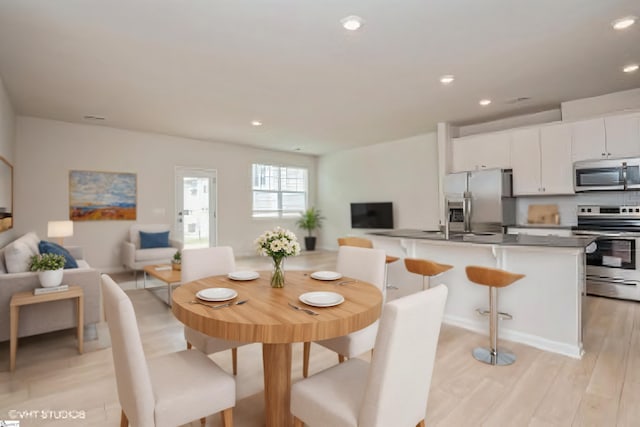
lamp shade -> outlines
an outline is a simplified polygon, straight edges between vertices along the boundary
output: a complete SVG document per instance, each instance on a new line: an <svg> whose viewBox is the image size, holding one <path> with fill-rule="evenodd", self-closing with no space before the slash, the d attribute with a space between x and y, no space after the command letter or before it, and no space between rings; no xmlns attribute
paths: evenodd
<svg viewBox="0 0 640 427"><path fill-rule="evenodd" d="M57 238L73 236L73 221L48 221L48 230L47 237L53 237Z"/></svg>

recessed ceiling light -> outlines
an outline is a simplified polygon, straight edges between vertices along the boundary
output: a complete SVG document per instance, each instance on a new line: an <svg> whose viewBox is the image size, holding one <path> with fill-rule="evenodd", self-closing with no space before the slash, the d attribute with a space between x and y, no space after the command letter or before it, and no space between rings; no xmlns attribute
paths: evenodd
<svg viewBox="0 0 640 427"><path fill-rule="evenodd" d="M487 106L493 102L489 99L483 99L479 101L479 104L482 106Z"/></svg>
<svg viewBox="0 0 640 427"><path fill-rule="evenodd" d="M637 17L633 16L627 16L616 20L612 22L612 27L617 30L622 30L628 28L634 24L637 19Z"/></svg>
<svg viewBox="0 0 640 427"><path fill-rule="evenodd" d="M348 30L351 31L355 31L359 29L363 25L363 21L361 17L353 15L344 18L340 21L343 27Z"/></svg>
<svg viewBox="0 0 640 427"><path fill-rule="evenodd" d="M640 67L638 64L630 64L623 67L623 71L626 73L632 73L638 70Z"/></svg>
<svg viewBox="0 0 640 427"><path fill-rule="evenodd" d="M445 85L447 85L453 82L454 80L454 76L452 75L444 75L440 78L440 82Z"/></svg>
<svg viewBox="0 0 640 427"><path fill-rule="evenodd" d="M252 122L251 120L251 125L254 126L259 127L257 126L261 126L264 124L261 121L257 120L253 120Z"/></svg>

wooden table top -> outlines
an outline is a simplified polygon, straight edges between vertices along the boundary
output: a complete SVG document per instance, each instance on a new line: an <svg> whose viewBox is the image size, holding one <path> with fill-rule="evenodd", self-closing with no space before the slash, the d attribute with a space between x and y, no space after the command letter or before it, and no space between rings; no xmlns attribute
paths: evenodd
<svg viewBox="0 0 640 427"><path fill-rule="evenodd" d="M70 286L66 291L59 291L34 295L33 290L20 292L13 294L10 303L11 307L40 303L78 297L83 296L83 289L79 286Z"/></svg>
<svg viewBox="0 0 640 427"><path fill-rule="evenodd" d="M181 271L172 269L170 264L163 264L161 265L148 265L144 267L144 271L151 276L155 278L163 281L167 283L177 283L181 281ZM156 270L159 266L162 270ZM165 268L170 267L167 269Z"/></svg>
<svg viewBox="0 0 640 427"><path fill-rule="evenodd" d="M183 324L211 336L231 340L268 343L284 343L314 341L342 336L365 327L379 318L382 305L382 294L378 288L366 282L358 281L342 285L336 283L348 280L346 277L336 281L322 281L313 279L309 276L310 272L298 271L285 271L286 279L284 288L275 289L270 286L270 271L260 272L260 279L248 281L235 281L223 276L215 276L183 284L174 291L172 310L174 314ZM215 310L199 304L190 304L199 290L213 287L223 287L236 290L239 294L233 301L249 299L248 303ZM346 299L342 304L332 307L309 307L298 300L301 294L312 291L329 291L341 294ZM288 306L289 302L301 307L309 308L320 314L314 316Z"/></svg>

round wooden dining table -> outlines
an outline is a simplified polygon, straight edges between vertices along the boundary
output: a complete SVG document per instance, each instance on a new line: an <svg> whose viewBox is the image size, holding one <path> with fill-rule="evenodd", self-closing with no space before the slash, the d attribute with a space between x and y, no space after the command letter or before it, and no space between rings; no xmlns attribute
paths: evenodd
<svg viewBox="0 0 640 427"><path fill-rule="evenodd" d="M258 279L243 281L232 280L225 276L214 276L183 284L173 292L172 312L183 324L213 337L248 342L261 342L263 346L263 359L265 395L265 421L267 427L286 427L292 424L290 409L292 343L316 341L345 335L368 326L380 317L383 298L382 293L374 285L345 277L334 281L313 280L309 271L286 271L285 288L270 288L270 272L261 272ZM231 302L249 300L244 304L214 309L190 302L196 300L196 293L204 288L231 288L239 294ZM307 306L298 299L301 294L313 291L328 291L338 293L344 297L344 303L331 307ZM289 304L314 311L316 315L292 308ZM223 303L207 303L214 305Z"/></svg>

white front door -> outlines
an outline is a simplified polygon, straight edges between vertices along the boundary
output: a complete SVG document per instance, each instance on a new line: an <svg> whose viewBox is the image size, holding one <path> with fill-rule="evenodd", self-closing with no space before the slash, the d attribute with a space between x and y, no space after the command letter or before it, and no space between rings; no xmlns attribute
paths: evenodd
<svg viewBox="0 0 640 427"><path fill-rule="evenodd" d="M217 242L216 223L216 170L182 167L176 167L176 234L182 238L185 248L199 248L216 246Z"/></svg>

